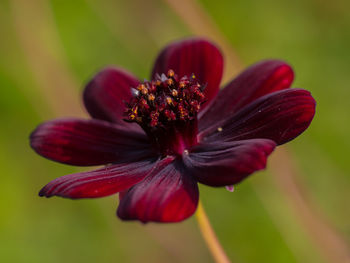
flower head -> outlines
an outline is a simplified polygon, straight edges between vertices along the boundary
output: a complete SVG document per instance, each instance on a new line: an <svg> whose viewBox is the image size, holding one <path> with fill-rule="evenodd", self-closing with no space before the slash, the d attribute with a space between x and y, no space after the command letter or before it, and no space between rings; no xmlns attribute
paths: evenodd
<svg viewBox="0 0 350 263"><path fill-rule="evenodd" d="M84 91L84 103L92 119L62 119L45 122L37 127L30 137L32 148L39 154L52 160L67 164L84 166L107 165L97 170L68 175L56 179L47 184L40 192L40 196L59 196L73 199L102 197L119 192L120 202L117 213L120 219L162 222L176 222L184 220L193 214L197 206L199 195L197 182L218 187L231 186L240 182L254 172L265 168L268 156L276 146L286 143L301 134L311 124L315 111L315 101L307 90L289 88L294 78L292 68L283 61L275 60L262 61L250 67L219 91L219 87L223 70L223 58L216 46L204 39L189 39L169 44L160 54L156 60L150 81L141 82L129 73L117 68L106 68L99 73L89 82Z"/></svg>

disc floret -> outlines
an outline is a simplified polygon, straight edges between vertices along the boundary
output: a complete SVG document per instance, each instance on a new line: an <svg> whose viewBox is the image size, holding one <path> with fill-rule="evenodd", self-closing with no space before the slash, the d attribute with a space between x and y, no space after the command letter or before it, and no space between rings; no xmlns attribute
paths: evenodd
<svg viewBox="0 0 350 263"><path fill-rule="evenodd" d="M176 148L175 152L183 151L186 147L191 146L196 143L197 123L197 115L202 105L205 101L204 86L199 83L194 75L179 77L173 70L169 70L167 74L157 75L154 80L142 83L132 90L134 95L133 99L127 104L127 108L125 114L125 121L131 122L135 122L141 126L147 134L158 146L164 153L174 152L174 148ZM164 150L164 144L168 145L170 144L163 141L165 137L175 141L180 145L171 144L170 150Z"/></svg>

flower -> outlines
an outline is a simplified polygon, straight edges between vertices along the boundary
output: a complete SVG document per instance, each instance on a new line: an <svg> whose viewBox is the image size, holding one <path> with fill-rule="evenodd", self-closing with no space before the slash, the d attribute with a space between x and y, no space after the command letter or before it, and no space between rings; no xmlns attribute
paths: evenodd
<svg viewBox="0 0 350 263"><path fill-rule="evenodd" d="M93 119L60 119L46 122L38 126L30 136L31 146L37 153L49 159L66 164L82 166L107 165L96 170L67 175L51 181L40 191L39 196L59 196L73 199L102 197L119 192L120 201L117 214L122 220L139 220L143 222L176 222L184 220L193 214L197 207L199 196L198 183L217 187L230 186L238 183L254 172L265 168L268 155L273 151L276 145L284 144L301 134L309 125L315 113L315 101L307 90L290 88L294 75L292 68L281 60L266 60L251 66L219 91L223 68L223 58L218 48L207 40L195 38L172 43L165 48L156 59L150 81L141 82L131 74L119 68L107 68L98 73L86 86L83 96L85 107Z"/></svg>

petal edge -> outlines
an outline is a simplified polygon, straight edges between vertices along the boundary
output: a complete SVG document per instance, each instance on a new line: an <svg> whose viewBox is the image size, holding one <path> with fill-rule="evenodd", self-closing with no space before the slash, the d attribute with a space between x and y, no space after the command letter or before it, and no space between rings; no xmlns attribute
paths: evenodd
<svg viewBox="0 0 350 263"><path fill-rule="evenodd" d="M199 130L202 130L214 124L216 119L220 120L228 116L233 114L251 102L267 94L280 90L289 88L294 78L294 73L292 68L286 62L278 60L264 60L249 67L241 73L224 87L218 94L210 106L200 117L199 126Z"/></svg>
<svg viewBox="0 0 350 263"><path fill-rule="evenodd" d="M221 53L217 47L207 40L199 38L190 38L171 43L163 49L156 59L152 73L152 80L157 73L160 74L165 73L170 69L174 70L176 74L177 74L181 77L185 75L189 76L193 73L202 85L207 85L204 91L208 102L202 105L203 110L216 95L219 89L223 71L223 58Z"/></svg>
<svg viewBox="0 0 350 263"><path fill-rule="evenodd" d="M224 186L237 184L254 172L266 168L267 157L274 149L276 144L272 141L267 139L254 139L248 140L229 142L216 141L215 143L206 143L196 146L191 153L182 155L187 172L196 178L200 183L212 186Z"/></svg>
<svg viewBox="0 0 350 263"><path fill-rule="evenodd" d="M153 155L149 141L145 134L134 132L118 125L95 119L87 120L69 118L71 119L58 119L42 123L34 130L30 136L30 145L38 154L48 159L67 164L82 166L100 165L115 162L126 162L139 160Z"/></svg>
<svg viewBox="0 0 350 263"><path fill-rule="evenodd" d="M72 174L60 177L50 182L40 190L39 195L47 197L57 196L74 199L87 198L95 198L107 196L127 189L144 179L144 178L152 169L155 160L149 160L129 164L117 164L98 169L97 170Z"/></svg>
<svg viewBox="0 0 350 263"><path fill-rule="evenodd" d="M279 145L283 144L295 138L305 131L309 126L315 114L316 102L309 91L301 89L286 89L266 95L247 105L235 114L219 123L202 132L200 136L204 141L222 140L229 141L250 139L259 138L271 139Z"/></svg>
<svg viewBox="0 0 350 263"><path fill-rule="evenodd" d="M130 73L120 68L107 67L96 74L90 82L86 86L83 93L83 99L85 107L91 116L97 119L118 123L125 126L131 126L131 125L123 121L123 115L125 108L125 101L129 101L132 96L130 88L135 87L140 83L139 80Z"/></svg>
<svg viewBox="0 0 350 263"><path fill-rule="evenodd" d="M197 207L199 194L197 184L191 176L184 174L180 163L176 161L173 162L173 157L169 157L162 160L157 168L141 182L131 188L128 192L123 194L117 212L118 217L124 220L138 220L144 223L152 221L166 223L175 222L179 222L187 218L193 214Z"/></svg>

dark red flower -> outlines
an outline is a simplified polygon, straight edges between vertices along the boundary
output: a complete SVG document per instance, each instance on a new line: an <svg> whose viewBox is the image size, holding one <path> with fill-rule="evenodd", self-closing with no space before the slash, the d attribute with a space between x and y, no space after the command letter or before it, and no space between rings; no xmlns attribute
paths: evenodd
<svg viewBox="0 0 350 263"><path fill-rule="evenodd" d="M156 60L151 77L151 81L141 82L129 73L117 68L107 68L98 73L86 87L84 94L84 104L93 119L88 120L76 119L62 119L45 122L37 127L30 137L32 148L41 155L52 160L67 164L85 166L109 164L103 168L92 171L68 175L53 180L40 191L40 196L50 197L54 195L69 198L96 198L120 192L120 202L117 213L121 219L130 220L165 222L177 222L185 219L192 215L196 209L199 196L197 183L221 187L236 184L254 172L265 168L268 155L273 151L276 145L284 144L301 134L309 125L315 113L315 101L308 91L300 89L289 89L294 77L291 67L282 61L276 60L263 61L250 67L219 91L219 87L223 70L223 59L219 50L211 43L202 39L187 39L167 46L160 54Z"/></svg>

